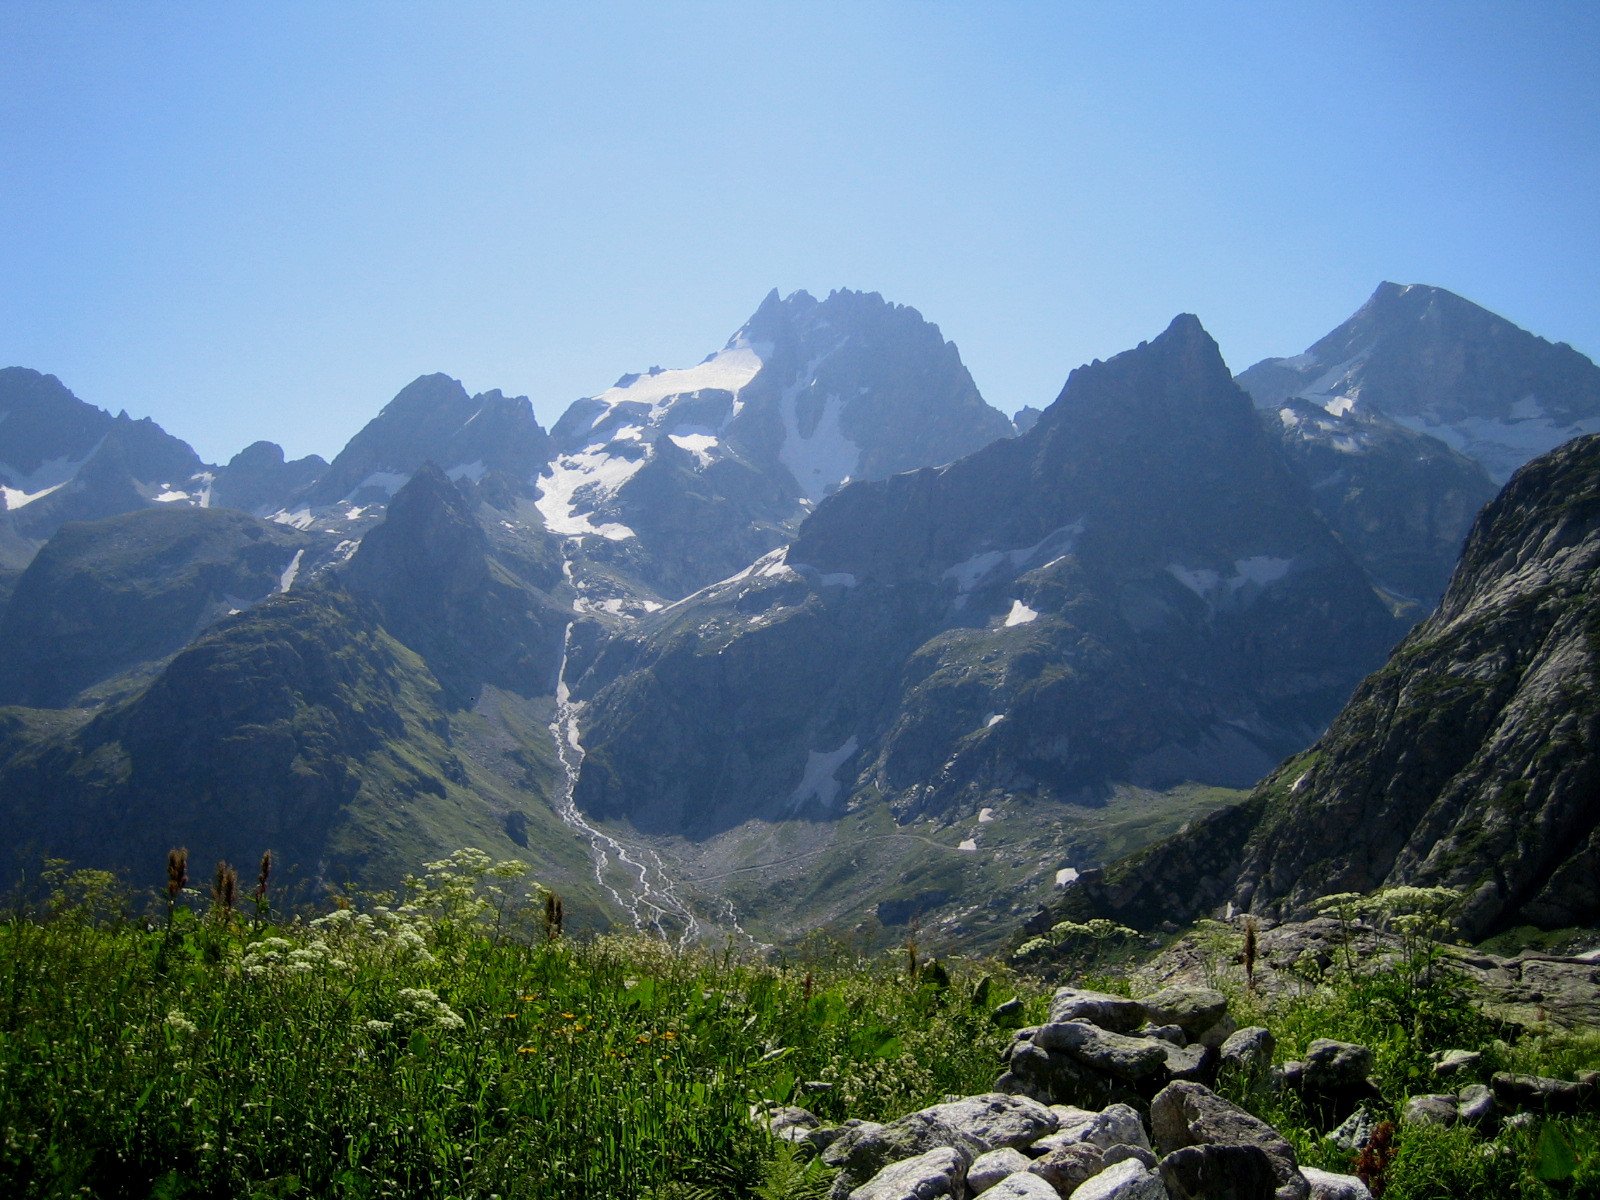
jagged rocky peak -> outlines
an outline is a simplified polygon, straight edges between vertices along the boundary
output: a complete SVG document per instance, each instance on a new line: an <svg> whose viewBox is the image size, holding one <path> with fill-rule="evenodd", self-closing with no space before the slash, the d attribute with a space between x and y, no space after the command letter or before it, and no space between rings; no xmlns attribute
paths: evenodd
<svg viewBox="0 0 1600 1200"><path fill-rule="evenodd" d="M1443 885L1467 895L1460 923L1473 936L1522 922L1552 928L1600 921L1600 811L1593 802L1600 780L1600 450L1600 435L1570 442L1522 468L1478 518L1440 607L1368 678L1313 749L1288 761L1240 808L1111 871L1086 889L1088 900L1131 919L1185 919L1202 906L1224 903L1274 915L1300 914L1320 895L1395 885Z"/></svg>
<svg viewBox="0 0 1600 1200"><path fill-rule="evenodd" d="M1575 436L1600 430L1600 368L1569 345L1549 342L1442 288L1385 282L1351 318L1297 357L1264 360L1240 374L1240 383L1262 408L1276 409L1295 398L1312 402L1335 416L1382 417L1438 439L1482 464L1496 482L1503 482L1519 465Z"/></svg>
<svg viewBox="0 0 1600 1200"><path fill-rule="evenodd" d="M577 691L589 703L579 803L668 827L793 813L814 799L832 815L858 804L887 804L901 820L1024 795L1054 803L1118 781L1165 787L1186 779L1245 785L1314 736L1400 632L1357 567L1293 480L1199 321L1185 316L1140 348L1074 372L1061 396L1029 433L1001 440L953 463L850 485L819 503L791 546L656 616L598 660Z"/></svg>
<svg viewBox="0 0 1600 1200"><path fill-rule="evenodd" d="M327 461L315 454L288 462L281 446L269 441L257 441L239 452L218 472L213 486L212 501L214 506L235 508L261 515L282 509L294 494L313 484L329 468Z"/></svg>
<svg viewBox="0 0 1600 1200"><path fill-rule="evenodd" d="M5 436L0 447L0 475L4 480L7 507L19 507L25 498L70 478L69 465L85 460L113 422L108 413L77 398L57 377L22 367L0 369L0 418L5 424Z"/></svg>
<svg viewBox="0 0 1600 1200"><path fill-rule="evenodd" d="M552 685L568 611L499 561L461 486L431 462L423 464L390 501L384 520L367 533L342 576L350 590L376 603L386 629L421 655L455 701L468 704L486 681L526 695L547 694Z"/></svg>
<svg viewBox="0 0 1600 1200"><path fill-rule="evenodd" d="M442 374L423 375L404 388L345 446L316 485L305 494L302 502L314 505L384 502L426 461L434 461L451 477L477 480L490 471L499 471L519 480L529 480L548 456L548 434L539 426L527 397L507 397L497 390L470 396L459 381Z"/></svg>
<svg viewBox="0 0 1600 1200"><path fill-rule="evenodd" d="M488 579L487 538L472 517L461 491L436 464L426 461L392 497L384 521L369 532L348 565L347 578L357 592L414 588L466 588Z"/></svg>
<svg viewBox="0 0 1600 1200"><path fill-rule="evenodd" d="M213 474L186 443L168 434L150 418L135 420L124 411L115 416L79 399L54 377L16 366L0 372L0 416L6 433L0 441L0 495L12 534L35 548L69 520L91 520L160 504L208 505Z"/></svg>

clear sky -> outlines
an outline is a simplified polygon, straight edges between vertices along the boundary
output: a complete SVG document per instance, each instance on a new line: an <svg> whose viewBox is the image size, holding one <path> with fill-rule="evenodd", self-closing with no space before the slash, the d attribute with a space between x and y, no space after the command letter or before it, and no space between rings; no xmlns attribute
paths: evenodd
<svg viewBox="0 0 1600 1200"><path fill-rule="evenodd" d="M55 373L85 401L155 419L216 462L260 437L329 457L408 380L429 370L531 397L543 422L627 370L691 364L722 344L769 290L860 288L918 308L957 343L984 396L1004 410L1051 401L1071 368L1154 336L1177 311L1197 312L1236 371L1267 355L1296 353L1348 316L1382 278L1447 286L1546 337L1600 353L1600 4L824 3L40 3L0 4L0 361Z"/></svg>

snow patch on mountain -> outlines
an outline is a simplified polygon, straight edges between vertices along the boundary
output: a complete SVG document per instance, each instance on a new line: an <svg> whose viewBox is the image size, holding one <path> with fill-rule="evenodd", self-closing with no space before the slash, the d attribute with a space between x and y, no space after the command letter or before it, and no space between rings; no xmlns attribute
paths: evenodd
<svg viewBox="0 0 1600 1200"><path fill-rule="evenodd" d="M315 524L316 518L309 507L292 511L288 510L279 510L269 515L267 519L277 523L287 525L300 530L308 530Z"/></svg>
<svg viewBox="0 0 1600 1200"><path fill-rule="evenodd" d="M1025 604L1019 599L1015 599L1004 621L1004 627L1011 627L1031 623L1039 616L1038 612Z"/></svg>
<svg viewBox="0 0 1600 1200"><path fill-rule="evenodd" d="M7 510L13 510L23 507L52 493L71 481L80 469L99 448L98 442L80 459L57 458L43 462L34 471L23 473L0 463L0 494L4 494Z"/></svg>
<svg viewBox="0 0 1600 1200"><path fill-rule="evenodd" d="M795 479L804 497L814 502L821 499L836 486L842 486L858 470L861 448L845 434L841 426L845 400L836 394L828 394L810 432L802 432L799 419L799 402L802 394L817 384L817 369L846 343L840 342L831 349L813 358L781 395L780 408L785 438L779 449L779 459Z"/></svg>
<svg viewBox="0 0 1600 1200"><path fill-rule="evenodd" d="M593 521L593 510L610 497L645 464L648 456L631 457L609 454L602 448L590 447L576 452L557 456L537 479L542 495L535 503L551 532L573 537L596 536L619 541L634 537L633 529L619 523Z"/></svg>
<svg viewBox="0 0 1600 1200"><path fill-rule="evenodd" d="M813 799L826 810L834 807L841 785L835 777L838 770L857 751L857 738L853 735L835 750L825 752L809 751L803 779L791 794L789 802L792 809L797 810Z"/></svg>
<svg viewBox="0 0 1600 1200"><path fill-rule="evenodd" d="M941 577L954 581L962 598L982 583L1005 562L1015 570L1048 552L1052 557L1045 567L1052 566L1072 553L1085 526L1081 519L1068 525L1057 528L1032 545L1013 549L983 551L946 569Z"/></svg>
<svg viewBox="0 0 1600 1200"><path fill-rule="evenodd" d="M709 356L696 366L680 369L654 369L644 374L623 376L616 385L593 398L603 406L589 428L594 429L604 422L619 404L630 403L647 408L652 424L663 416L669 401L678 396L711 389L728 391L735 396L733 416L743 407L737 395L757 374L772 351L770 344L749 342L737 337L728 347Z"/></svg>
<svg viewBox="0 0 1600 1200"><path fill-rule="evenodd" d="M304 554L304 548L297 549L292 559L280 576L278 591L283 594L290 590L297 578Z"/></svg>
<svg viewBox="0 0 1600 1200"><path fill-rule="evenodd" d="M1229 599L1247 587L1262 588L1285 577L1293 565L1293 559L1262 555L1233 561L1233 573L1225 578L1219 571L1208 568L1188 568L1176 563L1168 565L1167 570L1175 579L1208 603Z"/></svg>
<svg viewBox="0 0 1600 1200"><path fill-rule="evenodd" d="M1470 416L1449 422L1435 422L1425 417L1397 415L1392 418L1405 428L1437 438L1454 450L1480 462L1496 482L1503 482L1521 465L1576 437L1600 431L1600 416L1563 424L1548 417L1535 397L1529 396L1517 401L1511 409L1512 420Z"/></svg>
<svg viewBox="0 0 1600 1200"><path fill-rule="evenodd" d="M689 430L689 431L669 433L669 438L676 446L687 451L693 455L702 469L710 465L714 458L713 452L721 443L716 435L704 430Z"/></svg>

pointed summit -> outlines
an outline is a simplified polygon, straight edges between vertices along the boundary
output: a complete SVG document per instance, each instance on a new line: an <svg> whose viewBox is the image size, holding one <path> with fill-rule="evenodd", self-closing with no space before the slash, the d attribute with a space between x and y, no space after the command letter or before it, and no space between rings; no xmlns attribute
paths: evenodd
<svg viewBox="0 0 1600 1200"><path fill-rule="evenodd" d="M1264 360L1240 374L1239 381L1262 409L1275 409L1297 399L1314 404L1333 415L1382 416L1435 439L1479 462L1498 484L1526 461L1579 434L1600 431L1600 368L1568 345L1546 341L1462 297L1438 287L1384 282L1352 317L1297 357Z"/></svg>

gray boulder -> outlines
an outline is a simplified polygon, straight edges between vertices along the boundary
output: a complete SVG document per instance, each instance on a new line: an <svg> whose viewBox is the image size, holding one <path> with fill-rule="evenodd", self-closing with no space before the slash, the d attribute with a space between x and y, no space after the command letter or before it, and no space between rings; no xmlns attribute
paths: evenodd
<svg viewBox="0 0 1600 1200"><path fill-rule="evenodd" d="M1224 1041L1219 1052L1219 1067L1230 1067L1249 1076L1264 1075L1269 1068L1276 1045L1275 1037L1267 1027L1252 1026L1237 1030Z"/></svg>
<svg viewBox="0 0 1600 1200"><path fill-rule="evenodd" d="M1305 1054L1302 1084L1307 1089L1328 1094L1364 1090L1374 1065L1373 1051L1368 1046L1321 1038L1312 1041Z"/></svg>
<svg viewBox="0 0 1600 1200"><path fill-rule="evenodd" d="M1053 1187L1060 1196L1071 1196L1078 1187L1102 1171L1105 1166L1103 1151L1088 1143L1077 1143L1050 1149L1030 1166L1028 1171L1044 1180Z"/></svg>
<svg viewBox="0 0 1600 1200"><path fill-rule="evenodd" d="M1472 1084L1461 1089L1457 1094L1458 1104L1458 1117L1461 1122L1479 1128L1485 1128L1492 1124L1498 1113L1498 1105L1490 1089L1482 1084Z"/></svg>
<svg viewBox="0 0 1600 1200"><path fill-rule="evenodd" d="M1274 1200L1280 1185L1279 1171L1270 1155L1259 1146L1207 1143L1180 1148L1160 1159L1159 1174L1172 1200Z"/></svg>
<svg viewBox="0 0 1600 1200"><path fill-rule="evenodd" d="M1166 1041L1178 1046L1188 1045L1189 1038L1182 1028L1175 1024L1156 1024L1148 1022L1135 1031L1135 1036L1143 1038L1152 1038Z"/></svg>
<svg viewBox="0 0 1600 1200"><path fill-rule="evenodd" d="M1453 1049L1441 1052L1435 1056L1434 1073L1441 1078L1449 1078L1459 1074L1469 1074L1477 1070L1482 1060L1482 1054L1478 1052Z"/></svg>
<svg viewBox="0 0 1600 1200"><path fill-rule="evenodd" d="M1177 1025L1191 1038L1196 1038L1215 1026L1227 1012L1227 1000L1223 994L1208 988L1175 985L1140 999L1139 1003L1148 1021L1157 1025Z"/></svg>
<svg viewBox="0 0 1600 1200"><path fill-rule="evenodd" d="M817 1129L820 1123L817 1117L808 1110L795 1106L783 1106L767 1110L753 1108L751 1114L753 1120L764 1125L775 1138L795 1142L806 1140L808 1134Z"/></svg>
<svg viewBox="0 0 1600 1200"><path fill-rule="evenodd" d="M1448 1127L1457 1123L1459 1115L1457 1097L1447 1094L1428 1094L1410 1097L1407 1101L1400 1120L1403 1125L1436 1125Z"/></svg>
<svg viewBox="0 0 1600 1200"><path fill-rule="evenodd" d="M1121 1033L1130 1032L1145 1022L1145 1011L1139 1002L1123 996L1062 986L1054 993L1049 1009L1051 1022L1087 1021L1104 1029Z"/></svg>
<svg viewBox="0 0 1600 1200"><path fill-rule="evenodd" d="M1125 1144L1116 1144L1106 1149L1102 1156L1105 1167L1127 1159L1135 1159L1150 1169L1157 1169L1158 1159L1152 1151L1141 1146Z"/></svg>
<svg viewBox="0 0 1600 1200"><path fill-rule="evenodd" d="M1167 1077L1173 1080L1188 1080L1207 1083L1215 1078L1217 1051L1199 1043L1186 1046L1169 1045L1165 1052L1165 1066Z"/></svg>
<svg viewBox="0 0 1600 1200"><path fill-rule="evenodd" d="M1301 1171L1309 1186L1308 1200L1372 1200L1371 1192L1357 1176L1329 1172L1311 1167L1302 1167Z"/></svg>
<svg viewBox="0 0 1600 1200"><path fill-rule="evenodd" d="M985 1193L992 1200L1060 1200L1060 1194L1054 1186L1036 1174L1024 1171L1006 1177Z"/></svg>
<svg viewBox="0 0 1600 1200"><path fill-rule="evenodd" d="M1128 1159L1108 1167L1082 1184L1071 1194L1072 1200L1169 1200L1169 1196L1160 1176L1135 1159Z"/></svg>
<svg viewBox="0 0 1600 1200"><path fill-rule="evenodd" d="M911 1116L925 1118L981 1145L981 1152L1008 1147L1028 1146L1059 1128L1058 1115L1040 1102L1023 1096L991 1092L933 1106Z"/></svg>
<svg viewBox="0 0 1600 1200"><path fill-rule="evenodd" d="M1182 1148L1207 1144L1258 1147L1271 1159L1279 1197L1288 1200L1305 1196L1305 1185L1292 1147L1274 1128L1195 1082L1180 1081L1169 1084L1150 1103L1150 1129L1156 1151L1165 1157Z"/></svg>
<svg viewBox="0 0 1600 1200"><path fill-rule="evenodd" d="M1377 1118L1364 1106L1358 1106L1340 1125L1325 1135L1326 1140L1351 1153L1357 1153L1367 1145L1377 1125Z"/></svg>
<svg viewBox="0 0 1600 1200"><path fill-rule="evenodd" d="M1120 1143L1150 1149L1150 1142L1137 1112L1126 1104L1116 1103L1099 1112L1056 1106L1051 1110L1058 1116L1060 1123L1058 1131L1036 1142L1036 1148L1047 1150L1078 1144L1088 1144L1104 1150Z"/></svg>
<svg viewBox="0 0 1600 1200"><path fill-rule="evenodd" d="M1044 1051L1062 1053L1099 1072L1127 1082L1135 1082L1152 1076L1164 1066L1170 1044L1152 1039L1128 1037L1079 1020L1049 1023L1034 1034L1033 1044Z"/></svg>
<svg viewBox="0 0 1600 1200"><path fill-rule="evenodd" d="M1224 1013L1216 1022L1201 1032L1194 1040L1205 1046L1215 1049L1219 1048L1238 1028L1237 1023L1230 1014Z"/></svg>
<svg viewBox="0 0 1600 1200"><path fill-rule="evenodd" d="M939 1147L951 1147L962 1152L965 1164L985 1152L1007 1146L1026 1146L1057 1129L1058 1119L1047 1107L1026 1097L996 1093L963 1098L915 1112L885 1125L866 1123L844 1133L821 1153L824 1164L840 1171L833 1188L834 1197L844 1197L865 1180L874 1179L886 1165L920 1155Z"/></svg>
<svg viewBox="0 0 1600 1200"><path fill-rule="evenodd" d="M1592 1093L1581 1084L1545 1077L1504 1072L1497 1072L1491 1077L1490 1086L1496 1100L1509 1107L1551 1112L1576 1112Z"/></svg>
<svg viewBox="0 0 1600 1200"><path fill-rule="evenodd" d="M865 1183L846 1193L848 1200L934 1200L941 1197L963 1200L966 1194L964 1179L970 1156L955 1147L938 1147L917 1156L890 1164L876 1173Z"/></svg>
<svg viewBox="0 0 1600 1200"><path fill-rule="evenodd" d="M1006 1147L980 1155L973 1160L966 1173L966 1182L969 1192L974 1195L982 1193L1008 1176L1029 1170L1032 1160L1018 1149Z"/></svg>

